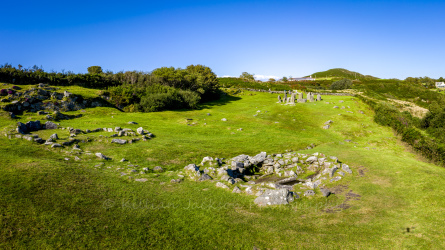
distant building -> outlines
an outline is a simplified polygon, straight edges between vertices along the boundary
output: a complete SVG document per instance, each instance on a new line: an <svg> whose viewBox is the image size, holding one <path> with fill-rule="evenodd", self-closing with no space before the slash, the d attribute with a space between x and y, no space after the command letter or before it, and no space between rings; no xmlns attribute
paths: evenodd
<svg viewBox="0 0 445 250"><path fill-rule="evenodd" d="M445 88L445 82L436 82L436 88Z"/></svg>
<svg viewBox="0 0 445 250"><path fill-rule="evenodd" d="M315 81L316 79L311 77L310 75L310 77L306 77L294 78L289 78L288 81Z"/></svg>

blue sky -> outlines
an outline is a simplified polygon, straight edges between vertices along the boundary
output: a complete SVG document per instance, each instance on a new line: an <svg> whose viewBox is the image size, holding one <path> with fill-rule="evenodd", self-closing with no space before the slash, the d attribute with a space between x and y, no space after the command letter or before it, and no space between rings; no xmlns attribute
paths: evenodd
<svg viewBox="0 0 445 250"><path fill-rule="evenodd" d="M262 77L302 76L332 68L343 68L383 78L404 78L411 76L445 77L444 67L445 51L445 1L278 1L168 1L71 1L3 1L0 19L0 64L7 63L29 67L34 65L43 66L45 71L71 71L85 73L88 66L97 65L112 71L131 70L150 71L158 67L169 66L185 68L189 64L202 64L210 67L218 76L238 76L245 71Z"/></svg>

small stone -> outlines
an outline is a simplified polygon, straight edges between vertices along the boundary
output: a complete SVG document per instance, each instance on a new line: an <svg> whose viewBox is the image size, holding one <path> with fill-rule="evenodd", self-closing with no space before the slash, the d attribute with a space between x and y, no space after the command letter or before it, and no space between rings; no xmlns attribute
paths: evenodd
<svg viewBox="0 0 445 250"><path fill-rule="evenodd" d="M97 153L95 154L98 158L106 160L110 159L110 158L106 156L101 153Z"/></svg>
<svg viewBox="0 0 445 250"><path fill-rule="evenodd" d="M165 171L161 168L163 167L157 166L156 165L153 169L153 171L161 172Z"/></svg>
<svg viewBox="0 0 445 250"><path fill-rule="evenodd" d="M232 189L232 193L241 193L242 192L240 188L236 186L235 186L233 190Z"/></svg>
<svg viewBox="0 0 445 250"><path fill-rule="evenodd" d="M145 178L141 178L139 179L135 179L135 181L140 182L145 182L149 180Z"/></svg>
<svg viewBox="0 0 445 250"><path fill-rule="evenodd" d="M226 185L220 182L217 182L216 185L216 187L225 188L223 189L228 189L230 188Z"/></svg>
<svg viewBox="0 0 445 250"><path fill-rule="evenodd" d="M222 118L221 121L227 121L227 119L226 118Z"/></svg>
<svg viewBox="0 0 445 250"><path fill-rule="evenodd" d="M127 140L121 139L112 139L111 143L121 144L122 145L127 143Z"/></svg>
<svg viewBox="0 0 445 250"><path fill-rule="evenodd" d="M304 192L304 196L306 196L306 197L315 195L315 192L312 190L308 190Z"/></svg>
<svg viewBox="0 0 445 250"><path fill-rule="evenodd" d="M124 158L123 158L119 161L122 162L128 161Z"/></svg>
<svg viewBox="0 0 445 250"><path fill-rule="evenodd" d="M51 148L62 147L63 147L61 144L55 143L51 145Z"/></svg>
<svg viewBox="0 0 445 250"><path fill-rule="evenodd" d="M129 122L127 123L129 124L139 124L137 122L131 121Z"/></svg>

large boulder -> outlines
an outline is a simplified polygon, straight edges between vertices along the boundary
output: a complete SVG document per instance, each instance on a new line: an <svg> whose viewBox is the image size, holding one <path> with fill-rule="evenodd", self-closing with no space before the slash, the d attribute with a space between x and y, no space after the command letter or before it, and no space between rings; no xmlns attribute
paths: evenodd
<svg viewBox="0 0 445 250"><path fill-rule="evenodd" d="M284 189L271 190L267 190L253 201L253 202L259 206L276 205L281 205L288 204L294 200L293 194L289 190L282 188Z"/></svg>
<svg viewBox="0 0 445 250"><path fill-rule="evenodd" d="M45 129L57 129L58 127L58 125L52 122L48 121L45 123Z"/></svg>

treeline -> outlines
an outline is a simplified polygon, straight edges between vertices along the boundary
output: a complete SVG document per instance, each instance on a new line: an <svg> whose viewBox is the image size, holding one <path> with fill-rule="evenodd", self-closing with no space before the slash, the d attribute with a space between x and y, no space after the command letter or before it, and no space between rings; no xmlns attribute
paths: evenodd
<svg viewBox="0 0 445 250"><path fill-rule="evenodd" d="M184 69L169 67L164 67L156 69L151 72L132 71L120 72L114 73L110 71L103 72L100 66L89 66L87 74L76 74L72 72L45 72L41 67L35 66L26 70L20 65L16 68L9 64L0 65L0 82L12 83L18 85L45 83L56 86L73 86L73 85L104 90L104 95L108 95L110 102L122 109L129 111L138 111L147 112L171 109L196 108L198 103L219 98L220 91L217 77L208 66L197 65L191 65Z"/></svg>
<svg viewBox="0 0 445 250"><path fill-rule="evenodd" d="M240 78L232 77L225 77L223 78L218 78L219 83L221 87L228 88L244 88L257 89L278 91L298 89L306 89L306 87L294 82L274 82L276 83L268 82L247 81L245 80Z"/></svg>
<svg viewBox="0 0 445 250"><path fill-rule="evenodd" d="M35 65L31 68L23 68L20 64L18 68L16 68L11 65L6 63L6 64L0 66L0 82L4 82L19 85L25 85L43 83L47 83L56 86L72 86L74 85L89 88L103 89L110 86L116 86L122 84L122 82L128 79L132 72L119 72L115 74L111 72L96 74L76 74L70 71L66 72L45 72L42 68Z"/></svg>

